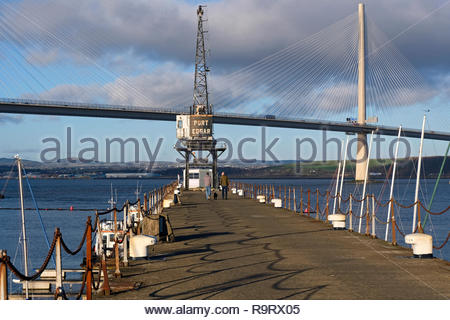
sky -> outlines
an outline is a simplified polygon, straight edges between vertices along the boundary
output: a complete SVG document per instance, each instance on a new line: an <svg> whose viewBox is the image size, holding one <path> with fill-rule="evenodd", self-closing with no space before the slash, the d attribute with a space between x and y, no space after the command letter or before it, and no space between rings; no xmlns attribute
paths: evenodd
<svg viewBox="0 0 450 320"><path fill-rule="evenodd" d="M11 0L2 2L0 12L0 97L120 104L142 107L168 105L192 100L196 26L196 8L198 4L207 4L207 18L211 99L222 113L220 94L224 86L233 91L230 74L238 74L239 79L245 79L247 66L262 66L266 56L279 56L281 50L316 35L325 29L330 39L335 36L327 29L357 11L357 1L309 0L221 0L201 2L174 0ZM420 129L423 115L427 115L426 129L450 132L450 104L450 39L447 32L450 28L450 1L389 0L365 1L367 17L381 30L391 46L401 54L402 60L386 61L395 67L401 61L426 84L427 92L433 92L432 98L400 107L369 109L369 115L379 116L379 124ZM159 138L163 139L156 160L173 161L178 157L172 146L176 143L174 122L0 114L0 157L11 157L18 153L25 159L40 160L45 149L56 144L42 142L47 138L57 139L61 145L59 157L67 158L67 128L71 129L72 139L70 156L75 156L83 149L92 147L92 143L80 143L81 138L91 138L98 142L100 162L106 160L106 139L133 138L139 141L139 160L149 160L142 139L146 140L154 152ZM232 141L233 152L225 157L238 158L239 141L245 138L254 138L256 142L242 143L242 156L248 159L286 160L310 158L313 150L305 141L299 149L295 139L312 138L317 146L318 160L323 158L323 133L317 131L268 128L264 131L256 127L215 125L215 137ZM442 155L448 143L428 140L424 144L424 155ZM343 122L347 116L357 116L346 109L346 113L329 110L319 118ZM389 157L389 144L393 138L385 136L386 142L381 143L381 157ZM327 159L335 159L339 153L334 143L328 143ZM418 155L419 139L409 139L412 155ZM134 160L133 145L126 147L126 161ZM119 147L111 148L111 160L119 161ZM263 100L252 97L246 99L247 106L255 106ZM345 139L346 134L327 132L327 138ZM264 152L263 139L267 147L275 138L280 138L269 152ZM253 78L242 88L252 88L259 74L253 72ZM275 70L271 76L277 79L283 71ZM400 155L406 154L407 149L401 146ZM237 105L232 111L239 111L243 106ZM312 51L311 57L323 51Z"/></svg>

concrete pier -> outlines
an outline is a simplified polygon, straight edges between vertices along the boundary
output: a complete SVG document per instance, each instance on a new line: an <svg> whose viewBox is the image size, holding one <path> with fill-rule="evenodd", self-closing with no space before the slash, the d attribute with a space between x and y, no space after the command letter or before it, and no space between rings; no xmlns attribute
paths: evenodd
<svg viewBox="0 0 450 320"><path fill-rule="evenodd" d="M121 268L123 282L143 282L139 289L112 292L111 296L95 296L94 299L434 299L450 299L450 263L437 259L421 260L412 258L411 250L393 246L381 240L345 231L334 231L329 224L299 215L285 209L274 208L250 199L237 198L234 194L227 200L205 200L204 192L184 192L182 198L183 204L166 210L174 228L176 242L157 244L152 259L131 261L128 267Z"/></svg>

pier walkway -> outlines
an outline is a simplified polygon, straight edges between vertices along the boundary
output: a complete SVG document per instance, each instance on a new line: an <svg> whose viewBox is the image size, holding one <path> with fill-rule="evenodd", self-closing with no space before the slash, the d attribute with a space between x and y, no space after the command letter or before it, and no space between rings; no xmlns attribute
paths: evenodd
<svg viewBox="0 0 450 320"><path fill-rule="evenodd" d="M437 259L413 259L411 250L393 246L381 240L345 231L336 231L328 224L281 209L258 203L254 200L239 198L233 195L227 200L206 200L202 192L184 192L182 198L183 204L166 210L170 218L176 238L175 243L161 243L156 246L154 256L148 260L130 261L129 267L121 268L124 277L119 281L142 282L142 286L137 290L114 292L109 296L95 296L96 299L450 299L450 263Z"/></svg>

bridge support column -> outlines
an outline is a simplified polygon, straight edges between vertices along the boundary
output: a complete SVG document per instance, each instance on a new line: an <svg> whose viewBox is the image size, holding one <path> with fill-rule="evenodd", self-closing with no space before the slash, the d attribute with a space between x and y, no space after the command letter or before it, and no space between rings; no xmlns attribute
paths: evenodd
<svg viewBox="0 0 450 320"><path fill-rule="evenodd" d="M365 78L365 58L366 60L365 51L365 28L364 5L365 4L359 3L358 7L359 25L359 42L358 73L358 124L362 125L366 125L366 100L365 95L366 91ZM356 167L355 180L357 181L361 181L365 179L366 165L368 160L367 139L367 135L362 133L357 135L358 142L357 143Z"/></svg>
<svg viewBox="0 0 450 320"><path fill-rule="evenodd" d="M357 142L356 166L355 179L357 181L364 181L365 178L367 161L369 161L368 157L367 136L366 134L358 134L357 137L358 141Z"/></svg>

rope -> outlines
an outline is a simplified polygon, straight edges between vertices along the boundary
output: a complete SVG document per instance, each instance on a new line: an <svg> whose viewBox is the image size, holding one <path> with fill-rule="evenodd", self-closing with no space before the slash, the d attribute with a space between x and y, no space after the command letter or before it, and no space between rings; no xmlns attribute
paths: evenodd
<svg viewBox="0 0 450 320"><path fill-rule="evenodd" d="M409 209L413 207L419 202L420 204L419 200L418 202L415 202L410 205L406 205L406 206L401 204L394 198L393 200L395 204L402 208L407 209Z"/></svg>
<svg viewBox="0 0 450 320"><path fill-rule="evenodd" d="M375 199L376 204L380 207L385 207L389 205L391 201L391 200L386 201L388 202L383 203L379 201L379 200L375 198L374 201Z"/></svg>
<svg viewBox="0 0 450 320"><path fill-rule="evenodd" d="M434 246L433 244L433 248L439 250L443 248L448 242L450 238L450 232L449 232L445 241L439 246Z"/></svg>
<svg viewBox="0 0 450 320"><path fill-rule="evenodd" d="M26 281L32 281L38 278L46 268L49 262L55 248L58 237L61 237L60 233L55 232L54 237L52 243L45 260L39 269L35 274L31 276L27 276L21 273L10 261L10 257L8 256L2 257L1 261L5 263L11 271L15 275L20 279Z"/></svg>
<svg viewBox="0 0 450 320"><path fill-rule="evenodd" d="M78 300L80 299L83 293L85 287L87 276L87 269L86 272L84 274L82 284L80 290L75 299Z"/></svg>
<svg viewBox="0 0 450 320"><path fill-rule="evenodd" d="M425 207L420 201L419 203L422 209L424 209L428 214L433 215L441 215L445 213L450 210L450 206L449 206L445 209L439 212L432 212Z"/></svg>
<svg viewBox="0 0 450 320"><path fill-rule="evenodd" d="M71 255L75 255L81 250L86 239L88 229L88 225L87 225L84 232L83 236L77 249L73 251L68 248L63 239L62 234L61 237L61 245L66 252Z"/></svg>
<svg viewBox="0 0 450 320"><path fill-rule="evenodd" d="M391 221L385 222L387 221L381 221L375 214L375 220L379 223L383 225L389 224L390 222Z"/></svg>
<svg viewBox="0 0 450 320"><path fill-rule="evenodd" d="M395 226L399 233L404 237L405 237L405 235L399 228L398 224L396 223L395 222Z"/></svg>

